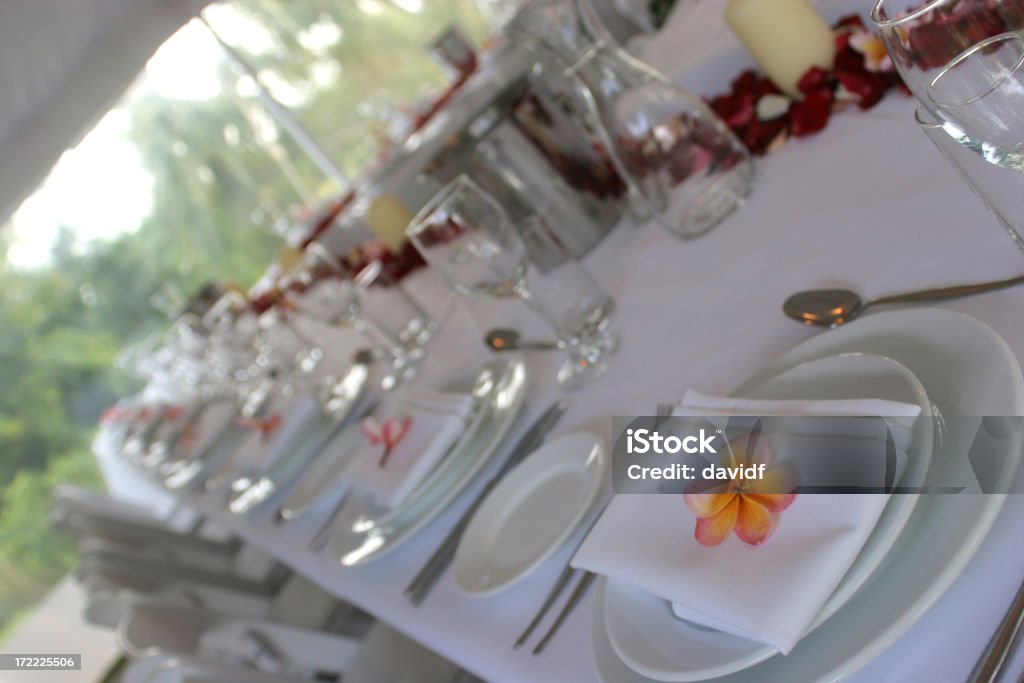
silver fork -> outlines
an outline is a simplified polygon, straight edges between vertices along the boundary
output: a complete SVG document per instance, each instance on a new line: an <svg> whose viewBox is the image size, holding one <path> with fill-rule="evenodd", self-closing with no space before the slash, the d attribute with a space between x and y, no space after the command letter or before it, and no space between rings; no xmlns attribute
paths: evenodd
<svg viewBox="0 0 1024 683"><path fill-rule="evenodd" d="M348 496L347 491L342 493L340 498L309 541L307 546L310 551L317 554L325 549L332 537L333 525L335 519L347 501Z"/></svg>
<svg viewBox="0 0 1024 683"><path fill-rule="evenodd" d="M551 590L532 620L514 643L513 648L518 649L523 646L576 574L582 574L562 609L546 633L531 651L534 656L541 654L567 618L579 604L596 577L595 573L584 570L578 570L567 564L555 582ZM675 405L666 403L659 403L656 409L655 430L674 412ZM571 554L570 559L574 556L603 512L603 508L597 514Z"/></svg>

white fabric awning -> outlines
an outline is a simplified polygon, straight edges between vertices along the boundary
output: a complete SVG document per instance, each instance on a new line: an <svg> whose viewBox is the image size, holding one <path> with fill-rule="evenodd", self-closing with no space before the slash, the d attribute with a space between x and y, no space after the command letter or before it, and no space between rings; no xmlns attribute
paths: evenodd
<svg viewBox="0 0 1024 683"><path fill-rule="evenodd" d="M0 224L4 223L23 199L36 187L63 152L75 144L117 100L159 46L183 24L198 13L210 0L7 0L0 3Z"/></svg>

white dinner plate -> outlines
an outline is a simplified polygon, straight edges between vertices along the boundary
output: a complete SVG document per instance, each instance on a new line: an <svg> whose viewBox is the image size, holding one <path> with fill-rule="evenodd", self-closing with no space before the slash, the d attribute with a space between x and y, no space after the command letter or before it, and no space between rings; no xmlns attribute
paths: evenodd
<svg viewBox="0 0 1024 683"><path fill-rule="evenodd" d="M1005 500L1005 494L971 495L923 494L894 550L887 559L884 570L822 625L807 636L786 656L771 657L747 669L716 679L724 683L839 681L864 666L904 634L952 584L985 538ZM885 355L905 365L922 383L932 403L945 416L1024 415L1024 380L1015 355L996 333L973 318L941 309L917 309L871 315L807 340L766 366L735 392L741 395L776 374L807 361L843 353L858 352ZM607 683L646 683L652 680L630 669L619 659L609 641L604 617L605 581L599 583L592 625L594 663L600 678ZM962 442L951 440L936 448L955 449L933 459L931 474L937 480L957 469L965 454ZM1006 440L1006 460L999 477L1003 482L1011 480L1020 461L1021 441L1019 433Z"/></svg>
<svg viewBox="0 0 1024 683"><path fill-rule="evenodd" d="M198 429L206 443L192 457L178 458L165 464L159 471L165 487L172 490L193 490L218 491L218 495L226 495L227 489L237 474L262 468L285 450L288 440L301 432L304 425L312 426L320 411L314 409L315 398L310 395L286 396L278 389L266 396L266 404L253 420L270 419L275 415L282 417L282 423L268 440L254 428L241 426L238 407L219 431Z"/></svg>
<svg viewBox="0 0 1024 683"><path fill-rule="evenodd" d="M338 438L344 431L359 432L358 427L350 424L367 388L369 372L365 363L354 363L340 380L334 380L331 388L318 393L318 414L303 430L303 434L289 445L288 450L268 464L263 472L243 474L233 482L228 507L233 514L248 514L280 498L303 477L305 471L320 459L335 459L339 452L343 457L353 451L352 447L340 449L330 448L340 441L347 445L355 442L354 437L345 441Z"/></svg>
<svg viewBox="0 0 1024 683"><path fill-rule="evenodd" d="M888 357L872 354L849 353L804 362L743 393L747 398L785 398L791 390L792 398L809 398L821 400L860 397L872 397L919 405L922 413L915 423L913 439L908 452L907 465L898 483L902 487L917 488L923 487L933 458L935 421L930 400L922 383L906 366ZM808 630L817 628L853 596L872 576L882 564L907 524L920 497L918 493L901 493L891 497L859 554Z"/></svg>
<svg viewBox="0 0 1024 683"><path fill-rule="evenodd" d="M541 564L560 546L579 524L599 493L608 469L609 453L601 438L586 432L578 432L561 436L543 445L508 473L483 501L462 535L453 563L453 575L457 588L466 595L483 596L507 588Z"/></svg>
<svg viewBox="0 0 1024 683"><path fill-rule="evenodd" d="M514 356L492 360L453 379L441 390L459 393L473 393L478 400L466 430L425 483L394 509L380 506L369 493L353 488L349 489L333 526L333 534L328 544L329 554L342 566L354 566L377 558L392 550L443 510L488 462L501 445L520 411L525 398L526 370L521 358Z"/></svg>
<svg viewBox="0 0 1024 683"><path fill-rule="evenodd" d="M313 509L322 498L329 493L348 486L342 477L344 471L357 449L365 440L358 425L353 424L351 428L345 430L340 434L325 448L322 456L315 459L288 492L278 509L275 519L291 521L297 519Z"/></svg>
<svg viewBox="0 0 1024 683"><path fill-rule="evenodd" d="M234 490L240 490L251 484L254 478L299 446L315 431L323 427L327 422L317 397L311 394L279 395L260 419L265 420L280 419L280 424L268 435L262 434L258 428L243 427L244 435L237 448L219 462L212 462L202 486L207 492L227 496Z"/></svg>
<svg viewBox="0 0 1024 683"><path fill-rule="evenodd" d="M675 617L668 602L623 581L609 580L604 608L609 638L619 656L628 666L650 678L663 681L699 681L731 673L753 665L775 654L776 648L741 637L696 626ZM923 386L906 367L884 356L853 353L815 359L788 369L745 392L745 398L780 400L821 400L877 398L922 406L922 417L916 421L906 469L899 483L903 486L918 487L923 486L932 455L932 432L931 407ZM815 629L853 596L883 561L905 526L919 497L916 493L894 495L886 505L865 545L809 629Z"/></svg>

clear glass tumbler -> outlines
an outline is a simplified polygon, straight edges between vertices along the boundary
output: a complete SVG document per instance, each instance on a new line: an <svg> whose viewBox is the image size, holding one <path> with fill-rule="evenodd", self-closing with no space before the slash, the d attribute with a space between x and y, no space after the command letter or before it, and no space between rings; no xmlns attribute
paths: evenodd
<svg viewBox="0 0 1024 683"><path fill-rule="evenodd" d="M551 326L568 358L558 372L558 381L564 388L574 388L603 373L618 344L618 334L610 329L611 314L614 307L611 298L578 261L573 258L547 227L542 218L535 217L516 227L499 203L466 176L460 176L443 189L423 208L410 225L407 234L429 265L440 273L456 291L469 295L487 297L519 297Z"/></svg>

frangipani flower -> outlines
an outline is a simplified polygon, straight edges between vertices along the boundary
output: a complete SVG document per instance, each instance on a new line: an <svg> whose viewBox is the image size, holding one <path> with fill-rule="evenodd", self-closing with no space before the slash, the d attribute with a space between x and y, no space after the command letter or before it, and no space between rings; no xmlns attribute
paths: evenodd
<svg viewBox="0 0 1024 683"><path fill-rule="evenodd" d="M893 70L893 65L885 45L879 37L870 31L853 31L849 38L849 46L864 56L864 68L868 71L878 73L889 72Z"/></svg>
<svg viewBox="0 0 1024 683"><path fill-rule="evenodd" d="M361 425L361 430L370 445L383 445L384 450L378 463L379 468L384 468L394 448L406 435L412 425L412 418L408 416L391 417L380 423L372 416L365 419Z"/></svg>
<svg viewBox="0 0 1024 683"><path fill-rule="evenodd" d="M685 504L698 517L693 537L703 546L718 546L733 532L741 541L755 546L764 543L775 529L779 514L791 505L796 496L790 472L782 466L771 467L771 454L765 440L761 437L759 428L733 439L728 444L730 467L743 467L765 465L764 476L758 480L733 479L705 490L691 490L684 493Z"/></svg>

